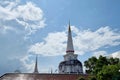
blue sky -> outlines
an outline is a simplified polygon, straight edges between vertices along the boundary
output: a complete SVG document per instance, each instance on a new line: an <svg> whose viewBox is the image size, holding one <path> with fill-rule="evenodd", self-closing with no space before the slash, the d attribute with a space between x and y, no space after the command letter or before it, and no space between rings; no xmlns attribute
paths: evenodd
<svg viewBox="0 0 120 80"><path fill-rule="evenodd" d="M35 55L39 53L38 64L39 72L50 72L51 68L55 71L57 69L60 62L63 61L63 55L65 54L66 48L68 22L69 22L70 19L73 38L75 53L76 54L80 54L78 58L82 63L90 57L93 56L99 57L97 56L102 55L112 57L116 57L120 58L120 15L119 17L120 11L120 4L119 6L120 1L118 0L1 0L0 3L0 75L5 73L8 72L13 72L17 69L18 69L22 72L33 72L34 65L35 61Z"/></svg>

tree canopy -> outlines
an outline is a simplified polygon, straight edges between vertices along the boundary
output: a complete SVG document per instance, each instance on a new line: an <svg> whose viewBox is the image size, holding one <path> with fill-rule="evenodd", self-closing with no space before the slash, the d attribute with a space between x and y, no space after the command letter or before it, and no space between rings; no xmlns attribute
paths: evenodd
<svg viewBox="0 0 120 80"><path fill-rule="evenodd" d="M120 59L118 58L114 58L112 57L108 58L103 56L99 56L99 58L93 57L90 58L84 62L84 66L86 67L86 72L87 74L91 74L96 76L98 80L111 80L114 76L119 75L120 75L120 71L119 73L120 67Z"/></svg>
<svg viewBox="0 0 120 80"><path fill-rule="evenodd" d="M118 63L117 65L113 65L103 66L102 70L99 72L98 71L97 78L100 80L111 80L114 76L119 75L120 75L119 68L120 70L120 65Z"/></svg>

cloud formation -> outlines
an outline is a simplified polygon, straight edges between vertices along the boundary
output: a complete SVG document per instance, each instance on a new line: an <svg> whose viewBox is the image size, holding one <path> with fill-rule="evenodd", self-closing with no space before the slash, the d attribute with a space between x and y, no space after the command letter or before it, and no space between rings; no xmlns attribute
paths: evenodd
<svg viewBox="0 0 120 80"><path fill-rule="evenodd" d="M30 61L30 57L32 57L32 55L27 55L25 56L20 59L19 59L21 64L22 64L21 70L26 70L23 72L33 72L35 64L35 61L31 60Z"/></svg>
<svg viewBox="0 0 120 80"><path fill-rule="evenodd" d="M108 56L111 57L116 58L114 57L119 58L120 58L120 51L117 51L113 53Z"/></svg>
<svg viewBox="0 0 120 80"><path fill-rule="evenodd" d="M93 56L97 57L98 59L100 55L105 56L109 58L111 57L115 58L119 58L120 60L120 51L117 51L112 53L108 53L105 51L97 51L93 53Z"/></svg>
<svg viewBox="0 0 120 80"><path fill-rule="evenodd" d="M11 30L11 28L15 28L15 29L17 28L18 30L18 27L23 27L22 31L23 29L27 35L30 35L35 32L41 28L45 27L45 20L43 12L41 8L37 7L34 3L30 2L26 2L25 4L20 4L20 0L10 0L12 1L7 0L3 1L4 0L0 1L0 29L4 29L3 31L5 31L5 29L4 27L7 26L12 27L8 29Z"/></svg>
<svg viewBox="0 0 120 80"><path fill-rule="evenodd" d="M30 37L30 35L41 29L45 27L45 19L44 14L42 9L32 2L28 1L27 3L25 0L25 3L20 0L0 0L0 38L1 42L0 40L1 47L0 45L1 53L1 61L2 65L0 65L1 71L0 76L2 72L3 73L8 71L9 72L13 71L18 68L23 71L29 71L33 70L34 62L28 58L30 57L27 53L27 47L28 47L30 43L29 40L24 40L25 38ZM7 64L10 62L12 64ZM29 62L28 64L28 60L30 60ZM6 57L6 59L3 58ZM8 67L11 66L11 68ZM26 57L27 56L29 57Z"/></svg>
<svg viewBox="0 0 120 80"><path fill-rule="evenodd" d="M105 51L96 51L98 52L94 52L93 55L94 56L98 58L99 58L100 55L104 56L108 56L107 52Z"/></svg>
<svg viewBox="0 0 120 80"><path fill-rule="evenodd" d="M44 42L36 43L30 47L29 51L27 52L33 52L37 54L41 54L45 56L51 56L60 54L63 55L64 53L63 52L65 51L66 43L65 45L66 39L66 33L64 32L57 32L53 33L49 33L48 35L44 40Z"/></svg>
<svg viewBox="0 0 120 80"><path fill-rule="evenodd" d="M107 47L115 46L120 45L120 33L115 31L116 30L112 30L110 27L106 26L107 27L102 27L95 31L88 30L84 30L82 31L77 28L74 26L72 26L72 31L74 35L73 38L75 53L79 54L81 55L91 51L94 52L102 47L106 48ZM50 56L61 55L65 54L66 44L67 37L67 33L66 30L62 32L59 32L49 33L47 37L45 38L43 42L39 42L32 45L30 47L28 51L29 52L35 53L36 54L40 54L46 56Z"/></svg>

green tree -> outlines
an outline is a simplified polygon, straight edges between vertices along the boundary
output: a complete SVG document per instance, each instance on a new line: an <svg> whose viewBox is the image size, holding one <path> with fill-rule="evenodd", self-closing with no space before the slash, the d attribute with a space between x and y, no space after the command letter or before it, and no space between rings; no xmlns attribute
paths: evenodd
<svg viewBox="0 0 120 80"><path fill-rule="evenodd" d="M117 71L120 70L120 59L118 58L114 58L112 57L108 58L103 56L99 56L99 58L93 57L90 58L84 62L84 66L86 67L86 72L87 74L91 74L96 77L97 77L97 80L110 80L114 77L118 77L119 79L120 72Z"/></svg>
<svg viewBox="0 0 120 80"><path fill-rule="evenodd" d="M84 65L86 68L86 73L90 74L94 74L94 70L96 65L97 59L96 57L93 57L89 58L86 62L85 60Z"/></svg>
<svg viewBox="0 0 120 80"><path fill-rule="evenodd" d="M106 66L107 65L103 66L103 67L101 71L99 73L98 71L97 78L99 80L110 80L116 75L120 75L119 68L120 70L120 65L118 64L114 65L110 65Z"/></svg>
<svg viewBox="0 0 120 80"><path fill-rule="evenodd" d="M112 65L120 63L119 62L119 58L115 58L111 57L108 59L109 64Z"/></svg>
<svg viewBox="0 0 120 80"><path fill-rule="evenodd" d="M103 66L106 65L108 65L108 61L106 57L100 56L99 57L97 61L94 69L94 73L96 74L100 71L101 71Z"/></svg>

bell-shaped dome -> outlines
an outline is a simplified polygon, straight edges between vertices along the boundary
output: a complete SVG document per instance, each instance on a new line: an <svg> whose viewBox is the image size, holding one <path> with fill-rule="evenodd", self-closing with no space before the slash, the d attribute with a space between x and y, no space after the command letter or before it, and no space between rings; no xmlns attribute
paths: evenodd
<svg viewBox="0 0 120 80"><path fill-rule="evenodd" d="M77 65L82 66L82 63L78 60L71 60L69 61L62 61L59 65L59 67L64 66L75 65L73 66Z"/></svg>
<svg viewBox="0 0 120 80"><path fill-rule="evenodd" d="M82 74L83 73L82 68L82 63L78 60L71 60L67 61L62 61L59 65L59 73L78 73Z"/></svg>

